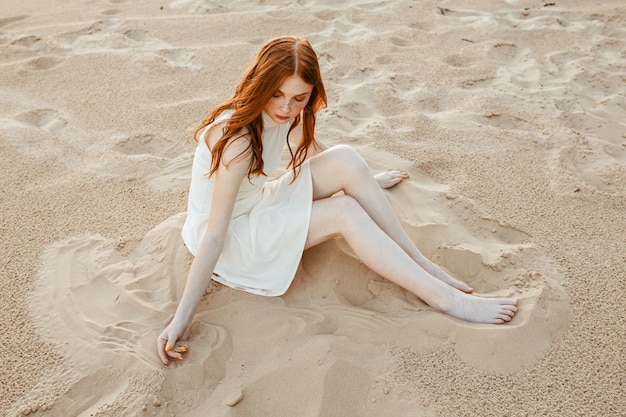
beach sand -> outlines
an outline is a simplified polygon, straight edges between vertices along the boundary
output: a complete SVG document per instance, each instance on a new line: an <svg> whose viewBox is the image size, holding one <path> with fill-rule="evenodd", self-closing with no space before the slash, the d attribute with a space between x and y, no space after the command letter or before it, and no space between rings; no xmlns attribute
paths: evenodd
<svg viewBox="0 0 626 417"><path fill-rule="evenodd" d="M3 4L0 19L0 141L2 233L0 269L2 320L0 415L7 416L437 416L625 416L626 372L626 7L621 0L551 2L519 0L366 1L114 0L25 1ZM428 258L475 288L478 295L519 297L521 310L511 323L499 326L468 323L436 312L422 301L368 270L340 238L306 251L293 284L284 296L266 299L211 283L198 309L186 360L162 368L155 353L156 338L176 309L191 259L181 240L196 125L212 107L228 97L263 42L284 33L307 37L318 52L329 98L328 108L319 114L317 136L328 145L347 143L359 149L375 173L390 168L405 168L412 177L386 193L410 235Z"/></svg>

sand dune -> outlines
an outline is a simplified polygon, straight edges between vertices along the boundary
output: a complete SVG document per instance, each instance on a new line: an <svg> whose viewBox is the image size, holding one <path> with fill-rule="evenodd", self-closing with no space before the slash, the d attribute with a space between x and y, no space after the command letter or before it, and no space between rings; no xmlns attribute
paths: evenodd
<svg viewBox="0 0 626 417"><path fill-rule="evenodd" d="M87 3L25 1L4 6L0 26L0 159L2 166L2 272L5 338L0 414L47 416L422 416L623 415L626 411L623 386L626 200L626 8L616 0L602 3L505 1L392 2L304 0L298 2L178 0L169 2L98 0ZM329 108L320 115L317 135L327 144L348 143L359 149L375 172L389 168L406 168L412 178L386 193L408 232L426 256L485 295L519 297L521 310L511 323L501 326L471 324L440 314L415 297L365 268L340 238L305 252L293 286L278 299L255 296L213 284L208 288L195 320L187 359L163 369L154 350L155 338L176 309L191 259L180 238L194 144L191 138L195 125L213 105L226 98L262 43L281 33L306 36L318 51L329 95Z"/></svg>

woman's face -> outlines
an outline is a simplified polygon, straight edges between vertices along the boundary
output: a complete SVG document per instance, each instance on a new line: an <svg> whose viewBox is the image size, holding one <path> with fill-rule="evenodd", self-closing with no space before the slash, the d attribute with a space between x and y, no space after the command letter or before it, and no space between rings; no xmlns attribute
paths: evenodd
<svg viewBox="0 0 626 417"><path fill-rule="evenodd" d="M297 75L292 75L284 80L267 104L264 110L276 124L283 124L296 117L304 108L308 102L313 89L312 85L307 83Z"/></svg>

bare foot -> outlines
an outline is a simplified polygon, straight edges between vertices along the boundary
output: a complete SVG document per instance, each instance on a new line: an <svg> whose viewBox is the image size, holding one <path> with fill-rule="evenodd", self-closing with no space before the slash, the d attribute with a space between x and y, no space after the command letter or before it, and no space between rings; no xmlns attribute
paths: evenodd
<svg viewBox="0 0 626 417"><path fill-rule="evenodd" d="M390 170L379 173L374 176L378 183L381 188L386 189L390 188L410 177L407 171L402 169L390 169Z"/></svg>
<svg viewBox="0 0 626 417"><path fill-rule="evenodd" d="M467 321L474 322L497 324L502 324L511 320L517 311L518 299L490 298L483 298L459 292L451 295L450 304L439 309L443 312Z"/></svg>

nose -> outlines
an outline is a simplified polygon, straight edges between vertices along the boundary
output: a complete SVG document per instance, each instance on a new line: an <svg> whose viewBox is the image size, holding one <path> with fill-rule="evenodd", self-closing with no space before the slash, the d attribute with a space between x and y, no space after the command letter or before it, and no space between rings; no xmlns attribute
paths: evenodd
<svg viewBox="0 0 626 417"><path fill-rule="evenodd" d="M282 111L288 112L290 107L290 100L289 100L285 98L282 103L281 108Z"/></svg>

